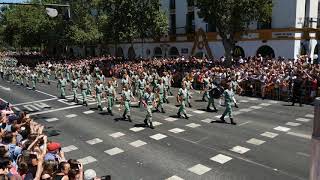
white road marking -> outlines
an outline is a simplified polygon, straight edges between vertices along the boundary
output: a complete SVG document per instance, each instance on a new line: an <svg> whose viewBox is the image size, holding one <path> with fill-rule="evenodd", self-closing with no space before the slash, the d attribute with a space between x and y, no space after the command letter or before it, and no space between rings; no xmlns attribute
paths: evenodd
<svg viewBox="0 0 320 180"><path fill-rule="evenodd" d="M270 106L272 104L266 103L262 103L259 105L264 106Z"/></svg>
<svg viewBox="0 0 320 180"><path fill-rule="evenodd" d="M194 115L190 114L187 114L188 117L192 117Z"/></svg>
<svg viewBox="0 0 320 180"><path fill-rule="evenodd" d="M207 123L211 123L213 120L214 119L210 119L208 118L200 121Z"/></svg>
<svg viewBox="0 0 320 180"><path fill-rule="evenodd" d="M310 135L300 133L290 132L289 132L286 134L290 135L303 138L307 139L311 139L313 137Z"/></svg>
<svg viewBox="0 0 320 180"><path fill-rule="evenodd" d="M118 138L125 135L126 134L124 134L120 132L118 132L108 135L114 138Z"/></svg>
<svg viewBox="0 0 320 180"><path fill-rule="evenodd" d="M211 158L210 159L210 160L220 163L220 164L224 164L229 161L233 159L232 158L228 156L226 156L222 154L219 154Z"/></svg>
<svg viewBox="0 0 320 180"><path fill-rule="evenodd" d="M254 138L251 139L245 142L248 142L246 143L252 144L258 146L266 142L266 141L261 140Z"/></svg>
<svg viewBox="0 0 320 180"><path fill-rule="evenodd" d="M40 111L40 109L34 105L25 105L23 106L26 110L31 111Z"/></svg>
<svg viewBox="0 0 320 180"><path fill-rule="evenodd" d="M270 132L266 132L262 134L261 135L261 136L268 137L268 138L272 138L272 139L276 137L277 135L278 137L278 134Z"/></svg>
<svg viewBox="0 0 320 180"><path fill-rule="evenodd" d="M78 148L76 146L72 145L64 147L61 149L64 153L72 152L70 151L78 150Z"/></svg>
<svg viewBox="0 0 320 180"><path fill-rule="evenodd" d="M156 140L160 140L167 137L167 136L159 133L151 136L149 137Z"/></svg>
<svg viewBox="0 0 320 180"><path fill-rule="evenodd" d="M91 156L87 156L87 157L80 159L77 160L82 164L85 165L98 161L96 159Z"/></svg>
<svg viewBox="0 0 320 180"><path fill-rule="evenodd" d="M50 119L45 119L45 121L50 122L58 121L60 119L56 118L48 118Z"/></svg>
<svg viewBox="0 0 320 180"><path fill-rule="evenodd" d="M53 95L37 90L35 90L36 92L49 96L56 98L58 97Z"/></svg>
<svg viewBox="0 0 320 180"><path fill-rule="evenodd" d="M249 112L254 110L249 108L243 108L245 109L240 109L239 111L245 112Z"/></svg>
<svg viewBox="0 0 320 180"><path fill-rule="evenodd" d="M78 105L74 106L66 107L55 109L45 111L37 112L29 114L31 116L43 114L54 112L59 111L70 109L81 107L83 106L81 105Z"/></svg>
<svg viewBox="0 0 320 180"><path fill-rule="evenodd" d="M278 104L279 102L280 101L269 100L266 102L273 104Z"/></svg>
<svg viewBox="0 0 320 180"><path fill-rule="evenodd" d="M73 118L79 116L75 114L70 114L65 116L68 118Z"/></svg>
<svg viewBox="0 0 320 180"><path fill-rule="evenodd" d="M139 140L133 142L131 142L130 145L135 147L139 147L147 144L146 142Z"/></svg>
<svg viewBox="0 0 320 180"><path fill-rule="evenodd" d="M1 98L0 99L0 100L4 102L5 103L9 103L7 101Z"/></svg>
<svg viewBox="0 0 320 180"><path fill-rule="evenodd" d="M232 115L238 115L243 113L244 112L237 111L232 113L234 114Z"/></svg>
<svg viewBox="0 0 320 180"><path fill-rule="evenodd" d="M312 120L311 119L303 118L297 118L296 121L304 122L308 122Z"/></svg>
<svg viewBox="0 0 320 180"><path fill-rule="evenodd" d="M91 110L87 111L82 112L85 114L91 114L95 112Z"/></svg>
<svg viewBox="0 0 320 180"><path fill-rule="evenodd" d="M201 126L200 124L192 123L188 124L186 126L191 128L195 128Z"/></svg>
<svg viewBox="0 0 320 180"><path fill-rule="evenodd" d="M130 130L134 132L138 132L144 130L146 128L140 127L133 127L135 128L130 128Z"/></svg>
<svg viewBox="0 0 320 180"><path fill-rule="evenodd" d="M275 127L274 130L285 132L291 131L290 130L290 128L285 127L281 126L277 126L279 127Z"/></svg>
<svg viewBox="0 0 320 180"><path fill-rule="evenodd" d="M105 151L103 151L111 156L122 153L125 151L119 148L116 147L111 149Z"/></svg>
<svg viewBox="0 0 320 180"><path fill-rule="evenodd" d="M238 102L243 103L248 103L250 101L246 100L241 100Z"/></svg>
<svg viewBox="0 0 320 180"><path fill-rule="evenodd" d="M94 139L86 141L88 144L93 145L103 142L104 141L98 138L94 138Z"/></svg>
<svg viewBox="0 0 320 180"><path fill-rule="evenodd" d="M185 180L175 175L173 176L172 176L164 180Z"/></svg>
<svg viewBox="0 0 320 180"><path fill-rule="evenodd" d="M69 100L65 99L59 99L58 102L60 102L70 106L76 105L76 103L74 102L69 102Z"/></svg>
<svg viewBox="0 0 320 180"><path fill-rule="evenodd" d="M186 131L184 130L179 128L175 128L168 131L176 134Z"/></svg>
<svg viewBox="0 0 320 180"><path fill-rule="evenodd" d="M207 112L204 111L198 110L196 110L194 111L192 112L198 114L203 114Z"/></svg>
<svg viewBox="0 0 320 180"><path fill-rule="evenodd" d="M287 122L286 125L296 127L301 125L301 123L289 122Z"/></svg>
<svg viewBox="0 0 320 180"><path fill-rule="evenodd" d="M202 175L211 170L212 169L201 164L198 164L188 169L188 171L192 172L198 175Z"/></svg>
<svg viewBox="0 0 320 180"><path fill-rule="evenodd" d="M229 150L240 154L243 154L249 151L250 151L250 149L240 146L236 146L231 149Z"/></svg>
<svg viewBox="0 0 320 180"><path fill-rule="evenodd" d="M33 104L38 107L43 109L47 108L51 108L50 107L49 105L42 102L38 102Z"/></svg>
<svg viewBox="0 0 320 180"><path fill-rule="evenodd" d="M248 98L248 100L252 101L256 101L260 99L256 98Z"/></svg>
<svg viewBox="0 0 320 180"><path fill-rule="evenodd" d="M302 156L309 157L310 157L310 155L306 153L298 152L297 153L297 154Z"/></svg>
<svg viewBox="0 0 320 180"><path fill-rule="evenodd" d="M256 109L262 109L262 107L260 106L252 106L249 108L254 109L258 110Z"/></svg>
<svg viewBox="0 0 320 180"><path fill-rule="evenodd" d="M2 86L0 86L0 88L6 91L11 91L11 88Z"/></svg>
<svg viewBox="0 0 320 180"><path fill-rule="evenodd" d="M153 121L153 126L157 126L162 125L162 123L157 121Z"/></svg>
<svg viewBox="0 0 320 180"><path fill-rule="evenodd" d="M241 126L251 123L251 121L247 121L247 122L242 123L237 126Z"/></svg>
<svg viewBox="0 0 320 180"><path fill-rule="evenodd" d="M14 106L18 106L23 105L36 103L41 102L45 102L55 100L59 98L49 98L51 99L47 99L35 101L28 102L16 104L14 104Z"/></svg>
<svg viewBox="0 0 320 180"><path fill-rule="evenodd" d="M166 118L163 120L171 122L179 120L176 118L168 117L170 118Z"/></svg>
<svg viewBox="0 0 320 180"><path fill-rule="evenodd" d="M305 117L310 118L314 118L314 115L312 114L308 114L306 115L305 116Z"/></svg>

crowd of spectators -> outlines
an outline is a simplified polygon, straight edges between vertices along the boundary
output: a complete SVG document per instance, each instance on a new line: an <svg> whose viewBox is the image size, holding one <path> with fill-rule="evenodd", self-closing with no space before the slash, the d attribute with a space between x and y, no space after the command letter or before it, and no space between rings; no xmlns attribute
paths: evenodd
<svg viewBox="0 0 320 180"><path fill-rule="evenodd" d="M73 180L91 180L98 179L94 170L90 169L84 171L83 165L75 159L71 159L67 160L65 156L60 143L49 140L44 130L44 126L36 122L25 113L14 113L7 102L0 101L0 111L1 115L0 130L0 179L5 180L9 179L16 180L48 180L52 179Z"/></svg>

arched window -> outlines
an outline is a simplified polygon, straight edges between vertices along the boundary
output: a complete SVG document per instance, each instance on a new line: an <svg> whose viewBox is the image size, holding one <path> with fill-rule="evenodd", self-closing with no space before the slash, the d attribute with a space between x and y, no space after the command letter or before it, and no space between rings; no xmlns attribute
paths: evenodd
<svg viewBox="0 0 320 180"><path fill-rule="evenodd" d="M274 50L269 46L266 45L262 46L257 50L257 55L260 54L261 54L262 57L267 57L267 56L272 58L276 57L275 56Z"/></svg>
<svg viewBox="0 0 320 180"><path fill-rule="evenodd" d="M154 56L157 57L162 57L162 49L160 47L156 47L155 49L154 47Z"/></svg>
<svg viewBox="0 0 320 180"><path fill-rule="evenodd" d="M175 47L171 47L169 51L169 56L175 57L179 56L179 52L177 48Z"/></svg>
<svg viewBox="0 0 320 180"><path fill-rule="evenodd" d="M118 47L116 53L116 57L124 57L123 49L120 47Z"/></svg>
<svg viewBox="0 0 320 180"><path fill-rule="evenodd" d="M128 50L128 57L129 59L133 59L137 56L136 55L134 48L131 46Z"/></svg>

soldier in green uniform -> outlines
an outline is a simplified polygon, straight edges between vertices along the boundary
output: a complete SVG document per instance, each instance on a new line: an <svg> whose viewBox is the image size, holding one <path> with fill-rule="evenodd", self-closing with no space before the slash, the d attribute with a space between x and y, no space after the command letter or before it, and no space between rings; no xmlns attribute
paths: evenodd
<svg viewBox="0 0 320 180"><path fill-rule="evenodd" d="M37 75L35 71L33 71L31 75L32 89L35 90L36 89Z"/></svg>
<svg viewBox="0 0 320 180"><path fill-rule="evenodd" d="M188 81L185 81L186 88L188 92L187 97L187 102L190 108L192 108L192 107L190 99L192 98L192 97L190 93L192 89L193 91L192 82L190 80L186 80Z"/></svg>
<svg viewBox="0 0 320 180"><path fill-rule="evenodd" d="M141 104L141 102L143 98L144 94L145 87L147 82L146 81L143 76L144 75L141 75L139 81L138 79L138 83L139 95L138 93L139 101L139 107Z"/></svg>
<svg viewBox="0 0 320 180"><path fill-rule="evenodd" d="M74 75L71 81L71 87L73 96L73 100L74 102L78 102L77 96L78 82L78 81Z"/></svg>
<svg viewBox="0 0 320 180"><path fill-rule="evenodd" d="M89 72L86 76L86 81L87 79L86 83L87 81L87 95L91 95L92 92L91 91L92 87L91 89L92 79L92 77L90 73Z"/></svg>
<svg viewBox="0 0 320 180"><path fill-rule="evenodd" d="M207 101L206 98L209 99L208 92L209 91L210 79L207 74L206 74L203 80L204 86L204 90L202 91L204 91L202 99L202 101L206 101L205 102Z"/></svg>
<svg viewBox="0 0 320 180"><path fill-rule="evenodd" d="M159 108L161 108L161 112L164 113L165 113L163 106L163 105L165 101L165 86L163 80L164 79L160 79L160 83L158 84L157 85L157 91L159 100L156 108L159 113Z"/></svg>
<svg viewBox="0 0 320 180"><path fill-rule="evenodd" d="M65 94L66 96L65 92L66 84L67 84L67 80L61 75L59 78L57 86L57 88L61 89L60 90L60 97L63 99L65 99Z"/></svg>
<svg viewBox="0 0 320 180"><path fill-rule="evenodd" d="M50 85L51 75L51 70L49 67L46 71L47 84Z"/></svg>
<svg viewBox="0 0 320 180"><path fill-rule="evenodd" d="M231 124L236 125L236 123L234 121L232 114L232 105L234 102L237 108L236 102L234 96L235 95L232 89L232 85L230 84L228 84L228 89L226 89L223 93L223 95L225 99L225 104L226 108L223 114L220 118L221 121L225 123L225 121L224 117L228 114L229 118L230 118Z"/></svg>
<svg viewBox="0 0 320 180"><path fill-rule="evenodd" d="M87 81L85 77L83 76L82 76L80 81L79 83L79 87L81 91L83 104L84 105L88 106L87 99L87 90L88 86L87 85Z"/></svg>
<svg viewBox="0 0 320 180"><path fill-rule="evenodd" d="M156 101L156 99L154 93L153 94L150 87L146 87L146 91L143 96L142 103L146 109L147 111L146 117L144 121L145 125L151 127L149 128L154 129L154 127L152 123L152 111L153 105Z"/></svg>
<svg viewBox="0 0 320 180"><path fill-rule="evenodd" d="M101 100L103 91L104 91L104 87L100 80L97 80L96 83L95 88L94 86L95 92L95 93L97 104L99 110L101 111L103 110L102 108L102 104Z"/></svg>
<svg viewBox="0 0 320 180"><path fill-rule="evenodd" d="M131 117L130 108L131 110L131 98L135 99L132 92L129 89L128 85L124 86L124 88L122 92L122 105L124 105L124 111L123 116L122 116L125 121L127 115L128 118L128 121L131 122L132 122Z"/></svg>
<svg viewBox="0 0 320 180"><path fill-rule="evenodd" d="M166 103L169 103L168 97L169 93L170 85L169 79L167 73L168 72L164 72L164 74L162 78L162 80L164 84L165 88L164 89L164 99Z"/></svg>
<svg viewBox="0 0 320 180"><path fill-rule="evenodd" d="M180 105L180 107L177 114L179 119L181 117L181 113L183 113L186 119L189 119L188 115L187 117L186 108L186 104L188 93L188 89L187 91L186 86L183 82L182 86L183 87L179 89L178 93L177 100Z"/></svg>
<svg viewBox="0 0 320 180"><path fill-rule="evenodd" d="M105 87L105 91L107 100L107 104L108 112L109 112L111 116L113 116L112 107L113 107L116 95L116 91L114 87L112 85L112 81L109 81L107 86Z"/></svg>
<svg viewBox="0 0 320 180"><path fill-rule="evenodd" d="M214 112L217 112L218 111L215 106L214 101L214 91L217 87L214 83L212 79L211 78L210 82L207 87L208 88L207 90L208 92L206 96L208 99L207 111L210 112L212 111L210 107L211 106L213 106L214 110Z"/></svg>

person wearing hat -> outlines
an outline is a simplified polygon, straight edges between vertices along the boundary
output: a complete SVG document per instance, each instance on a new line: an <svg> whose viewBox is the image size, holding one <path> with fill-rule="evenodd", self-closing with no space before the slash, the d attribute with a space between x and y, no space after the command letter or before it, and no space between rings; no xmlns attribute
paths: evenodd
<svg viewBox="0 0 320 180"><path fill-rule="evenodd" d="M84 173L84 180L97 180L101 178L98 178L96 172L92 169L87 169Z"/></svg>
<svg viewBox="0 0 320 180"><path fill-rule="evenodd" d="M74 102L78 102L77 96L78 82L78 81L74 75L71 81L71 87L73 96L73 100Z"/></svg>
<svg viewBox="0 0 320 180"><path fill-rule="evenodd" d="M112 107L113 107L116 95L116 91L114 87L112 85L112 81L109 81L107 86L105 88L105 95L107 98L107 104L108 112L109 112L111 116L113 116Z"/></svg>
<svg viewBox="0 0 320 180"><path fill-rule="evenodd" d="M220 118L221 121L225 123L226 122L224 118L228 113L228 115L229 117L232 125L236 125L236 123L234 121L232 114L232 105L233 103L236 104L235 98L234 97L235 95L232 89L232 85L229 83L228 85L227 83L228 89L226 89L223 93L223 94L225 101L225 106L226 108L224 112ZM236 107L238 107L237 105Z"/></svg>
<svg viewBox="0 0 320 180"><path fill-rule="evenodd" d="M67 82L65 78L63 78L62 74L59 78L57 86L60 90L60 97L63 99L65 99L65 94L66 96L65 90Z"/></svg>
<svg viewBox="0 0 320 180"><path fill-rule="evenodd" d="M186 86L184 82L182 85L182 88L179 89L177 97L177 101L180 105L180 107L177 114L178 118L182 117L181 116L181 113L183 113L186 119L189 119L188 115L187 117L186 108L186 102L188 94L189 93L187 89L186 90Z"/></svg>
<svg viewBox="0 0 320 180"><path fill-rule="evenodd" d="M151 89L148 85L148 87L146 87L146 91L143 96L142 103L143 104L147 111L147 113L146 117L144 121L145 125L151 127L149 128L154 129L154 127L152 123L152 112L153 104L155 104L156 100L154 93L152 93Z"/></svg>
<svg viewBox="0 0 320 180"><path fill-rule="evenodd" d="M88 106L87 99L87 90L88 88L87 81L84 76L82 76L80 81L79 83L79 87L81 91L82 97L82 101L83 105L84 105Z"/></svg>
<svg viewBox="0 0 320 180"><path fill-rule="evenodd" d="M160 79L159 85L158 83L157 86L157 92L159 100L156 108L157 111L160 112L159 109L160 108L161 108L161 112L164 113L165 113L163 106L164 103L166 99L164 98L166 98L165 95L166 93L165 92L166 90L164 89L166 89L163 79Z"/></svg>
<svg viewBox="0 0 320 180"><path fill-rule="evenodd" d="M45 154L45 159L46 161L51 160L57 161L60 162L64 160L65 160L64 154L61 150L61 144L56 142L50 142L49 144L48 142L47 149L48 151L46 155Z"/></svg>
<svg viewBox="0 0 320 180"><path fill-rule="evenodd" d="M97 104L98 109L101 111L103 110L102 107L101 96L102 98L102 92L104 91L104 87L100 80L98 80L97 79L96 84L94 88L95 89L95 93Z"/></svg>
<svg viewBox="0 0 320 180"><path fill-rule="evenodd" d="M131 110L131 99L132 97L135 101L135 99L132 92L130 91L128 86L130 85L125 85L121 95L122 97L122 103L120 104L124 105L124 111L123 116L122 116L125 121L127 115L128 117L128 121L131 122L132 122L131 117L130 108Z"/></svg>

